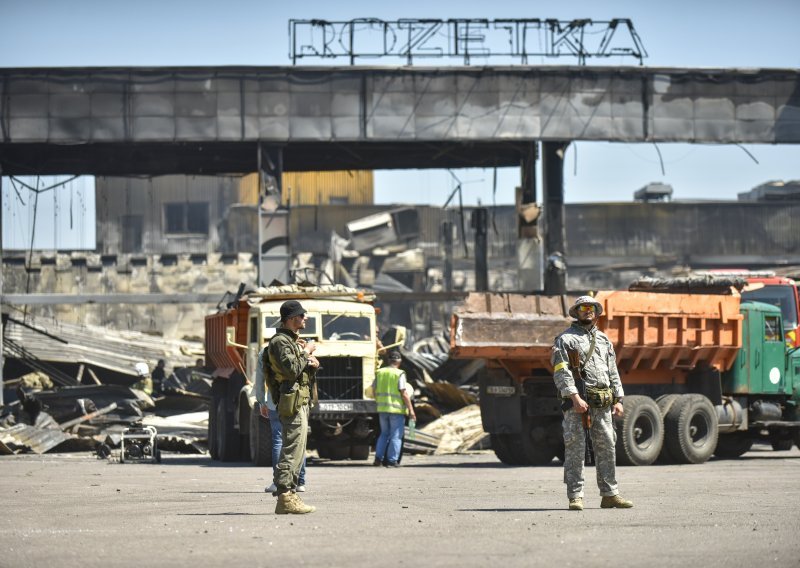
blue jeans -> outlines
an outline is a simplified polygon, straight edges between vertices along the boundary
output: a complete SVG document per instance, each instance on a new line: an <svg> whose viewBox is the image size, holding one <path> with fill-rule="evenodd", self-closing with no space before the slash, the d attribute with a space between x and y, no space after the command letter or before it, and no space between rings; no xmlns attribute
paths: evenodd
<svg viewBox="0 0 800 568"><path fill-rule="evenodd" d="M383 461L385 457L387 463L392 464L396 464L400 458L401 448L401 441L405 423L405 414L383 413L379 413L379 419L381 432L376 444L376 461Z"/></svg>
<svg viewBox="0 0 800 568"><path fill-rule="evenodd" d="M272 435L272 459L273 475L275 474L276 468L280 458L280 454L282 447L282 425L277 410L269 410L269 417ZM299 474L298 485L305 485L305 457Z"/></svg>

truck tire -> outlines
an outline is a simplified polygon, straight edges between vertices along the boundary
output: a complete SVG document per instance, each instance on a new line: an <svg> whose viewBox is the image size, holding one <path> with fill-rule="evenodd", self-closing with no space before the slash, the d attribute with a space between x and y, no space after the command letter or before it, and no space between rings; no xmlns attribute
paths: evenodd
<svg viewBox="0 0 800 568"><path fill-rule="evenodd" d="M249 442L250 460L254 466L272 466L272 434L271 425L269 419L262 417L259 412L254 409L250 414L249 429Z"/></svg>
<svg viewBox="0 0 800 568"><path fill-rule="evenodd" d="M718 440L717 446L714 453L716 457L730 459L740 457L751 449L754 441L748 432L734 432L727 434L720 434Z"/></svg>
<svg viewBox="0 0 800 568"><path fill-rule="evenodd" d="M327 442L318 442L317 449L319 457L332 460L347 460L350 456L350 447L347 443L331 442L333 443Z"/></svg>
<svg viewBox="0 0 800 568"><path fill-rule="evenodd" d="M647 396L631 395L624 398L624 410L622 418L617 420L618 433L616 444L617 463L621 465L649 465L655 462L662 450L664 439L664 425L660 409L654 400Z"/></svg>
<svg viewBox="0 0 800 568"><path fill-rule="evenodd" d="M662 415L662 422L666 421L666 416L669 411L677 400L683 395L680 394L667 394L657 397L656 402ZM671 464L676 463L676 459L670 454L668 444L663 443L657 462L661 464Z"/></svg>
<svg viewBox="0 0 800 568"><path fill-rule="evenodd" d="M527 463L519 434L498 434L490 433L491 446L499 460L506 465L519 466Z"/></svg>
<svg viewBox="0 0 800 568"><path fill-rule="evenodd" d="M793 441L789 434L785 434L775 433L771 433L769 439L772 447L774 451L786 451L791 450L793 445Z"/></svg>
<svg viewBox="0 0 800 568"><path fill-rule="evenodd" d="M703 463L709 459L716 449L719 435L718 430L718 419L715 408L707 397L697 394L683 394L676 400L666 415L664 422L665 442L668 447L669 453L676 463Z"/></svg>
<svg viewBox="0 0 800 568"><path fill-rule="evenodd" d="M208 424L207 431L207 443L210 456L212 460L219 460L219 455L217 450L216 437L216 414L217 400L212 397L212 403L209 408Z"/></svg>
<svg viewBox="0 0 800 568"><path fill-rule="evenodd" d="M525 463L529 465L545 465L550 463L556 455L560 439L559 435L560 431L550 418L535 416L523 416L523 431L521 435L521 442L525 457Z"/></svg>
<svg viewBox="0 0 800 568"><path fill-rule="evenodd" d="M238 433L234 427L233 412L228 411L226 398L223 397L218 400L216 416L216 442L219 459L223 461L235 461L239 459L240 455L240 438Z"/></svg>
<svg viewBox="0 0 800 568"><path fill-rule="evenodd" d="M350 448L350 452L349 456L351 460L361 460L361 461L369 459L370 447L369 443L357 444L354 443Z"/></svg>

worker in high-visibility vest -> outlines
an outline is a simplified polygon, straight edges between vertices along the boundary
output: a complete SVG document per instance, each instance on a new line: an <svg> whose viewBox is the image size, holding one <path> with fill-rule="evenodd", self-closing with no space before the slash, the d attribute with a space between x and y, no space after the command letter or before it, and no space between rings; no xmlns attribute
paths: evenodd
<svg viewBox="0 0 800 568"><path fill-rule="evenodd" d="M401 454L402 437L406 414L413 420L417 419L408 393L405 373L399 368L403 358L399 352L394 351L389 354L388 365L378 370L375 381L375 395L380 423L381 432L376 445L375 466L379 466L384 464L388 467L398 467Z"/></svg>

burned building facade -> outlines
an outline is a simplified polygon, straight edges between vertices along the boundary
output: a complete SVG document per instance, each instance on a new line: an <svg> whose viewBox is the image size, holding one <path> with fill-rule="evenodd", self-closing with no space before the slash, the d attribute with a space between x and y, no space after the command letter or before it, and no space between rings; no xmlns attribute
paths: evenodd
<svg viewBox="0 0 800 568"><path fill-rule="evenodd" d="M5 294L161 294L174 298L205 294L205 302L170 301L160 304L99 304L30 306L29 312L70 322L112 326L175 337L198 336L205 314L216 307L208 299L235 290L241 281L254 286L258 277L258 177L254 176L167 176L152 178L96 178L96 250L89 252L5 253L4 260ZM323 174L284 174L282 204L293 277L323 282L332 281L373 289L379 292L423 292L475 290L476 229L470 221L476 209L373 205L372 172L327 172ZM569 204L565 206L567 286L570 290L621 288L643 274L662 275L698 269L731 268L771 269L792 276L800 276L800 201L790 199L717 202L652 202ZM490 290L519 290L518 228L522 214L515 206L487 207L488 286ZM404 307L387 307L381 319L409 326L419 336L439 331L447 314L447 303L413 301Z"/></svg>

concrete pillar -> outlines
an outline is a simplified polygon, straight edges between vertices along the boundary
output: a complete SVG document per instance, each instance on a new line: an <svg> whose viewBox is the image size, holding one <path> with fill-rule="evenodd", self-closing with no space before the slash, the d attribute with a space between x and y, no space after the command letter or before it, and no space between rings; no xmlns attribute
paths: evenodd
<svg viewBox="0 0 800 568"><path fill-rule="evenodd" d="M453 238L454 224L450 221L444 221L441 226L444 249L444 258L443 277L445 290L449 292L453 290Z"/></svg>
<svg viewBox="0 0 800 568"><path fill-rule="evenodd" d="M563 175L563 161L569 142L565 141L555 141L553 142L542 142L542 172L544 215L544 250L545 264L544 291L546 295L558 295L566 293L566 244Z"/></svg>
<svg viewBox="0 0 800 568"><path fill-rule="evenodd" d="M259 240L258 263L258 285L267 286L275 279L285 284L291 282L290 273L291 253L289 237L289 210L281 206L282 186L282 148L265 148L258 144L257 149L259 184L258 233Z"/></svg>
<svg viewBox="0 0 800 568"><path fill-rule="evenodd" d="M472 227L475 231L475 290L481 292L488 291L488 248L487 244L488 210L483 207L479 207L473 210L471 221Z"/></svg>
<svg viewBox="0 0 800 568"><path fill-rule="evenodd" d="M520 291L530 292L542 289L542 265L541 240L539 235L538 220L539 209L537 205L536 176L537 142L532 142L529 147L521 162L521 186L518 190L516 197L518 232L517 258L518 262L518 287Z"/></svg>

